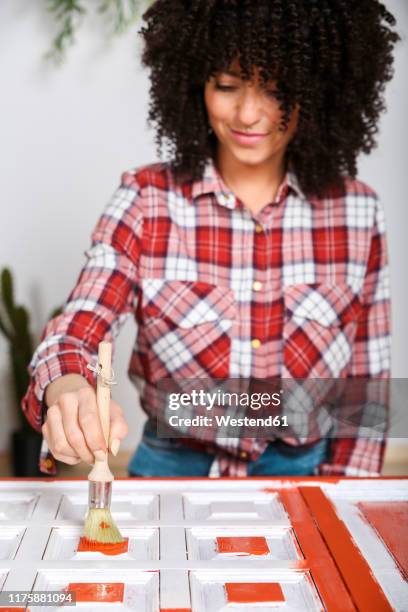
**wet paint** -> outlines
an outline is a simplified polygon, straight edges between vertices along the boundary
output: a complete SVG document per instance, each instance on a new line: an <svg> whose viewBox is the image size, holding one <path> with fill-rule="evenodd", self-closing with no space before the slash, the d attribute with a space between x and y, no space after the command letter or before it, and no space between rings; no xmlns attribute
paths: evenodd
<svg viewBox="0 0 408 612"><path fill-rule="evenodd" d="M128 552L129 542L129 538L125 538L123 542L115 543L104 543L88 540L86 537L82 536L79 541L77 552L100 552L106 555L116 555L123 554Z"/></svg>
<svg viewBox="0 0 408 612"><path fill-rule="evenodd" d="M306 559L304 563L309 570L319 594L327 610L331 612L355 612L356 609L334 563L333 559L326 546L311 514L298 488L294 489L285 489L279 490L270 488L270 492L277 493L288 514L302 552Z"/></svg>
<svg viewBox="0 0 408 612"><path fill-rule="evenodd" d="M192 608L160 608L160 612L192 612L191 609Z"/></svg>
<svg viewBox="0 0 408 612"><path fill-rule="evenodd" d="M270 551L265 537L222 537L216 537L217 550L220 554L224 554L261 555L267 555Z"/></svg>
<svg viewBox="0 0 408 612"><path fill-rule="evenodd" d="M124 596L124 583L87 583L69 583L68 587L64 590L75 592L77 602L102 602L106 603L123 602Z"/></svg>
<svg viewBox="0 0 408 612"><path fill-rule="evenodd" d="M238 603L242 604L251 603L283 603L285 600L282 589L279 583L263 583L259 582L251 583L232 583L225 583L226 594L228 603Z"/></svg>
<svg viewBox="0 0 408 612"><path fill-rule="evenodd" d="M112 526L108 523L104 521L102 521L99 523L99 527L102 529L110 529L111 527Z"/></svg>
<svg viewBox="0 0 408 612"><path fill-rule="evenodd" d="M356 605L357 609L372 612L391 612L392 608L380 586L371 571L369 565L356 545L343 521L339 518L332 503L319 487L299 487L299 490L312 514L321 533L333 557L347 587Z"/></svg>
<svg viewBox="0 0 408 612"><path fill-rule="evenodd" d="M392 502L361 502L357 504L364 516L375 530L382 540L393 557L404 577L408 580L408 502L400 501Z"/></svg>

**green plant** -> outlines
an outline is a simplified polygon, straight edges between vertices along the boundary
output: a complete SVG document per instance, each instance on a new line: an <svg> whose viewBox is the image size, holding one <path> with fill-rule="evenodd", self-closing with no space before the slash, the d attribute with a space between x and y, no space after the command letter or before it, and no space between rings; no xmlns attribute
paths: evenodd
<svg viewBox="0 0 408 612"><path fill-rule="evenodd" d="M18 409L18 413L21 425L24 429L30 427L20 408L21 401L27 389L29 382L28 366L30 362L33 352L33 341L30 329L30 318L28 310L23 306L15 303L14 294L14 285L11 271L7 268L3 268L1 272L0 281L0 330L9 344L9 352L14 390L14 394ZM51 316L57 316L61 311L60 307L54 311Z"/></svg>
<svg viewBox="0 0 408 612"><path fill-rule="evenodd" d="M47 0L48 10L54 17L59 27L57 34L53 41L51 49L48 55L58 62L62 61L66 55L67 48L75 42L75 35L83 19L88 12L90 3L89 0ZM112 22L113 34L120 34L127 30L132 24L136 22L140 15L140 9L144 6L151 4L152 0L93 0L97 2L97 11L100 15L104 15L108 21Z"/></svg>

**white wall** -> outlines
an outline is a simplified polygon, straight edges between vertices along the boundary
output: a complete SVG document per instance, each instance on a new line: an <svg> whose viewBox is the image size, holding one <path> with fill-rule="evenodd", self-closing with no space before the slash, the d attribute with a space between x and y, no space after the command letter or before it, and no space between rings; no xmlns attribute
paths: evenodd
<svg viewBox="0 0 408 612"><path fill-rule="evenodd" d="M74 284L84 260L83 253L89 244L90 233L103 207L117 185L122 171L133 166L156 161L153 132L146 129L148 79L139 64L140 43L136 34L137 26L125 36L107 42L104 28L97 19L93 25L85 23L64 65L58 68L42 59L55 31L52 21L45 11L46 2L28 2L24 0L3 0L0 4L1 109L0 116L0 173L1 215L0 266L8 265L13 269L17 282L17 299L29 306L33 314L32 327L38 337L50 311L64 300ZM396 75L387 92L388 110L382 121L378 150L368 158L361 161L359 176L377 190L386 207L392 276L394 340L393 345L393 376L407 377L407 270L408 252L406 232L408 218L405 187L408 95L406 73L408 6L407 0L387 0L386 4L397 18L404 40L397 50ZM123 445L130 449L136 445L144 416L138 406L137 393L126 378L127 363L136 330L133 322L128 321L116 345L115 369L119 384L114 396L124 406L130 425L130 434ZM8 433L14 424L5 341L0 337L0 452L8 446Z"/></svg>

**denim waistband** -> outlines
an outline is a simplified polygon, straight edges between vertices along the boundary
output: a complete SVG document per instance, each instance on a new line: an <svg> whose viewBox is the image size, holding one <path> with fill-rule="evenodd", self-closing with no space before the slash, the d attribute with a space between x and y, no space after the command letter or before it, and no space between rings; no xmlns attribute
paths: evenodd
<svg viewBox="0 0 408 612"><path fill-rule="evenodd" d="M144 425L142 438L148 439L149 443L155 446L172 448L185 448L188 446L183 439L176 437L161 438L157 434L157 427L156 422L152 419L147 419ZM327 445L329 441L326 439L320 439L308 444L298 445L297 446L289 444L279 438L268 443L278 449L280 453L289 456L299 456L307 453L318 445ZM210 445L193 438L190 438L197 447L197 450L207 451L210 452Z"/></svg>

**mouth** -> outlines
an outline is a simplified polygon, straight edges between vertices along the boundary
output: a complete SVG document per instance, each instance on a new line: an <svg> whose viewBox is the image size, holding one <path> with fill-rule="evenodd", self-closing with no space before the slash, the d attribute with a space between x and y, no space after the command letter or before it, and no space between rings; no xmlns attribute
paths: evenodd
<svg viewBox="0 0 408 612"><path fill-rule="evenodd" d="M243 145L247 145L251 146L256 144L266 138L270 134L266 133L255 133L241 132L230 128L230 131L234 140L238 143Z"/></svg>

